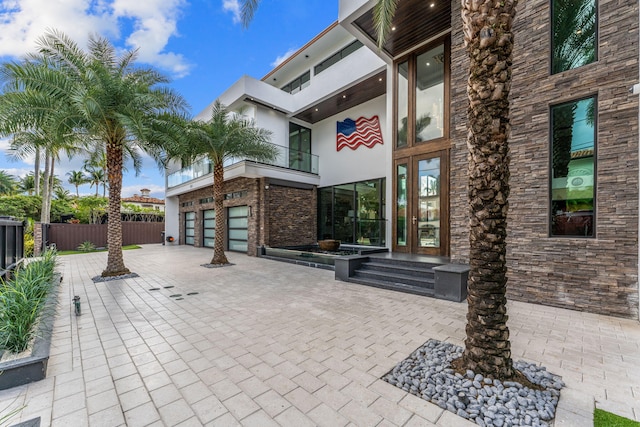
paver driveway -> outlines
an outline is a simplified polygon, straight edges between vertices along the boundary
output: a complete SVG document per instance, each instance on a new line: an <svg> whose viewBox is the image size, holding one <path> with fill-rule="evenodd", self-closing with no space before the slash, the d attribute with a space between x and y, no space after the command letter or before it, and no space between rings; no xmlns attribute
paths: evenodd
<svg viewBox="0 0 640 427"><path fill-rule="evenodd" d="M95 284L90 280L106 266L106 253L61 256L64 279L60 293L47 379L34 384L0 392L0 410L26 405L13 423L41 416L42 425L67 426L228 425L261 426L349 425L368 426L471 426L468 422L378 379L429 338L463 344L466 305L335 281L333 272L228 253L233 266L208 270L200 265L210 260L212 250L182 246L145 245L143 249L125 252L125 264L141 277ZM594 405L640 421L640 323L634 321L510 301L508 308L514 358L542 364L565 380L555 426L589 426ZM72 296L81 296L83 316L73 316Z"/></svg>

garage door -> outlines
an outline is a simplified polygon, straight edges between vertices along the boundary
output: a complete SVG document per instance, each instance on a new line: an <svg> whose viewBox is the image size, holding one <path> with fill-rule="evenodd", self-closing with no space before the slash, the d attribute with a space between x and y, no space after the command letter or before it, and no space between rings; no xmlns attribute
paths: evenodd
<svg viewBox="0 0 640 427"><path fill-rule="evenodd" d="M228 224L228 250L247 253L248 247L248 206L239 206L237 207L230 207L227 212Z"/></svg>

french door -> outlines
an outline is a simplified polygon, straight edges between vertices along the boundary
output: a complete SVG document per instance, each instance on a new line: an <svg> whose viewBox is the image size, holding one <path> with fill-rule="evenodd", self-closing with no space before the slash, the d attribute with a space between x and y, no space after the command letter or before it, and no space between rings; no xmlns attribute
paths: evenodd
<svg viewBox="0 0 640 427"><path fill-rule="evenodd" d="M449 244L448 155L447 151L439 151L433 153L417 155L396 159L395 164L395 185L394 192L396 204L394 211L394 238L393 251L440 256L449 256Z"/></svg>

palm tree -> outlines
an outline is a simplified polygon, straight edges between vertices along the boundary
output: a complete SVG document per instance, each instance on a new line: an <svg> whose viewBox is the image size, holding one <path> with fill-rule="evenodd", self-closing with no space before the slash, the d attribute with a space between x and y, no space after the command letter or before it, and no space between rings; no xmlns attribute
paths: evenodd
<svg viewBox="0 0 640 427"><path fill-rule="evenodd" d="M509 187L508 135L510 130L508 97L511 85L513 37L512 28L518 0L488 1L462 0L462 16L465 47L470 60L468 86L469 107L468 111L469 183L468 189L470 220L470 269L468 281L468 308L465 347L459 366L490 377L504 380L514 378L506 311L506 234ZM398 0L377 0L373 10L379 48L383 46L391 27ZM248 25L260 0L244 0L242 7L243 24ZM496 58L489 61L485 58Z"/></svg>
<svg viewBox="0 0 640 427"><path fill-rule="evenodd" d="M95 186L95 195L98 196L99 187L102 183L103 187L105 184L106 177L103 169L91 168L85 168L89 175L88 176L87 182L89 182L91 187Z"/></svg>
<svg viewBox="0 0 640 427"><path fill-rule="evenodd" d="M17 183L14 177L2 170L0 170L0 195L11 195L16 191Z"/></svg>
<svg viewBox="0 0 640 427"><path fill-rule="evenodd" d="M185 161L190 162L199 157L207 156L213 166L213 192L216 223L214 245L214 252L211 264L221 265L229 264L224 252L225 230L225 216L223 207L224 193L224 161L231 158L247 158L258 161L270 161L276 159L278 152L276 146L269 143L271 133L265 129L254 127L253 122L245 118L241 113L230 113L224 105L217 101L213 104L211 119L207 122L193 121L187 124L185 138L181 140L181 144L173 149L170 154L174 157L178 157Z"/></svg>
<svg viewBox="0 0 640 427"><path fill-rule="evenodd" d="M155 70L136 66L137 51L127 51L119 55L107 39L95 36L90 37L87 51L82 50L74 41L61 33L53 31L45 34L38 42L38 53L32 55L22 63L5 66L4 79L10 83L3 97L10 95L6 109L13 112L22 111L24 115L21 123L41 120L45 117L57 118L58 128L78 136L106 152L106 171L109 184L108 237L108 250L107 265L101 276L116 276L130 273L124 264L122 252L122 230L120 214L120 203L124 155L132 156L137 171L140 164L138 149L144 150L154 157L160 159L165 136L165 113L182 113L187 107L182 97L162 85L169 81ZM51 104L63 106L64 118L54 114ZM0 119L4 116L0 101ZM9 102L14 99L22 102Z"/></svg>
<svg viewBox="0 0 640 427"><path fill-rule="evenodd" d="M77 171L73 170L67 173L68 177L69 176L68 180L69 184L71 184L75 186L76 190L76 197L79 197L79 186L84 184L88 182L87 178L82 171Z"/></svg>
<svg viewBox="0 0 640 427"><path fill-rule="evenodd" d="M23 193L27 193L30 196L34 194L35 186L35 181L33 173L29 173L20 179L18 187L19 191Z"/></svg>

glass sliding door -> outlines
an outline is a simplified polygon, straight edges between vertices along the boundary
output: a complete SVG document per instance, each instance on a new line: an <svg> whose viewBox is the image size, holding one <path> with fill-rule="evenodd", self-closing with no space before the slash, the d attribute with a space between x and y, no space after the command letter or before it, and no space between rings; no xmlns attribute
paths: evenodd
<svg viewBox="0 0 640 427"><path fill-rule="evenodd" d="M318 239L336 239L346 243L363 245L382 246L386 245L386 228L385 209L386 179L374 179L318 189Z"/></svg>

